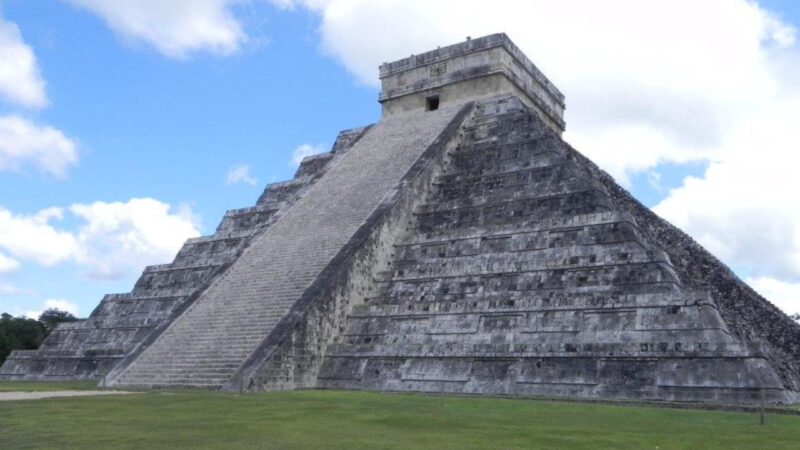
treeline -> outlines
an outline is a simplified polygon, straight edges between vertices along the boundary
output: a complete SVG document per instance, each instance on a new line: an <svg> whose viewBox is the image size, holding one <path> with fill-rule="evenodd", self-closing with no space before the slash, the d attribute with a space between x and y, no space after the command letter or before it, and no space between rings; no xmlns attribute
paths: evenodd
<svg viewBox="0 0 800 450"><path fill-rule="evenodd" d="M23 317L14 317L7 313L1 313L0 318L0 366L12 351L20 349L27 350L37 349L48 334L61 322L72 322L80 319L67 312L56 309L48 309L41 314L37 320Z"/></svg>

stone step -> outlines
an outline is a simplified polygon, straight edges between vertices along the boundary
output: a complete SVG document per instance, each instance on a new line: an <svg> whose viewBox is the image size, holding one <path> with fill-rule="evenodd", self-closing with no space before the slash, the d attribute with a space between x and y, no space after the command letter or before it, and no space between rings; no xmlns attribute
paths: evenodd
<svg viewBox="0 0 800 450"><path fill-rule="evenodd" d="M172 351L164 351L161 349L154 350L152 354L171 359L181 357L182 355L201 354L223 354L228 353L232 355L240 355L247 352L252 349L254 345L261 341L258 339L254 339L249 341L244 341L240 343L228 344L220 343L217 345L218 341L196 341L192 342L186 341L176 341L166 342L172 347ZM206 348L199 348L194 342L201 344L205 344Z"/></svg>
<svg viewBox="0 0 800 450"><path fill-rule="evenodd" d="M520 184L501 188L492 188L490 192L482 193L468 192L468 197L445 198L435 195L429 197L431 202L423 203L417 208L416 212L451 211L467 208L506 205L515 205L536 200L566 195L590 189L604 190L603 186L599 181L593 180L569 179L560 182L548 183L538 183L532 186L528 186Z"/></svg>
<svg viewBox="0 0 800 450"><path fill-rule="evenodd" d="M199 309L197 310L207 312L210 314L215 314L210 319L208 323L224 322L230 319L235 319L237 320L244 316L248 318L249 322L254 323L261 321L278 317L283 313L285 307L275 307L270 309L258 308L249 309L243 308L236 308L235 311L230 311L226 312L203 309Z"/></svg>
<svg viewBox="0 0 800 450"><path fill-rule="evenodd" d="M152 367L148 370L139 372L141 374L146 373L155 378L182 376L197 378L217 378L230 377L239 366L224 368L209 367L204 365L198 364L193 365L187 364L182 365L172 365L156 366Z"/></svg>
<svg viewBox="0 0 800 450"><path fill-rule="evenodd" d="M491 343L429 342L422 344L417 343L367 344L352 344L342 343L329 346L325 357L362 357L369 356L378 358L397 357L472 358L504 357L509 358L552 357L591 357L595 358L618 357L681 357L685 358L698 357L708 358L719 357L746 357L750 354L746 346L730 340L726 342L717 342L710 346L708 342L681 342L673 340L661 340L659 341L613 342L583 342L519 343Z"/></svg>
<svg viewBox="0 0 800 450"><path fill-rule="evenodd" d="M163 362L208 359L208 362L227 362L231 363L235 362L252 350L252 346L232 348L234 347L215 347L207 351L199 350L188 350L193 347L182 347L176 346L175 351L171 353L158 351L158 352L149 354L147 358L141 361L154 361L159 363Z"/></svg>
<svg viewBox="0 0 800 450"><path fill-rule="evenodd" d="M192 375L203 369L198 367L193 372L189 371L182 372L178 371L168 372L159 372L143 373L141 378L148 378L154 380L157 384L174 382L174 380L191 380L197 382L204 382L218 384L222 384L232 377L233 371L222 373L215 373L203 371L203 376L194 376Z"/></svg>
<svg viewBox="0 0 800 450"><path fill-rule="evenodd" d="M217 337L225 340L226 341L235 341L238 339L245 339L255 335L259 335L269 330L263 326L259 326L247 330L243 330L237 327L222 327L218 328L210 327L201 331L195 330L183 332L181 329L180 336L187 340L193 339L196 337ZM169 334L172 335L174 331Z"/></svg>
<svg viewBox="0 0 800 450"><path fill-rule="evenodd" d="M214 388L218 388L228 380L227 378L195 378L183 376L164 378L138 377L124 380L125 385L137 387L184 387L199 388L203 387Z"/></svg>
<svg viewBox="0 0 800 450"><path fill-rule="evenodd" d="M207 367L211 369L234 369L240 366L237 362L221 362L224 360L215 358L214 360L207 363ZM160 367L173 367L180 368L184 366L189 367L195 367L197 364L192 364L175 361L171 361L160 364Z"/></svg>
<svg viewBox="0 0 800 450"><path fill-rule="evenodd" d="M142 360L141 370L161 370L162 368L175 369L186 366L205 367L209 367L210 369L219 368L220 361L225 361L225 367L240 367L242 355L238 355L238 358L234 360L228 359L222 359L223 355L216 355L211 354L207 355L196 355L189 357L182 358L177 356L169 360L165 360L161 358L154 360Z"/></svg>
<svg viewBox="0 0 800 450"><path fill-rule="evenodd" d="M163 374L156 379L185 380L175 374L186 370L185 366L168 364L195 364L227 354L242 361L263 341L273 327L357 230L453 117L460 108L451 106L412 120L408 118L384 121L373 127L346 153L329 167L324 175L289 209L262 234L252 240L250 247L192 306L179 317L168 331L153 343L128 367L120 380L134 380L160 366ZM197 378L207 372L198 366Z"/></svg>
<svg viewBox="0 0 800 450"><path fill-rule="evenodd" d="M235 358L251 350L253 343L258 341L254 340L249 342L245 342L237 345L215 345L210 348L199 348L195 345L188 345L184 342L170 342L173 351L165 351L162 349L156 349L150 354L155 356L172 358L178 358L183 356L217 354L223 355L228 354L231 358Z"/></svg>

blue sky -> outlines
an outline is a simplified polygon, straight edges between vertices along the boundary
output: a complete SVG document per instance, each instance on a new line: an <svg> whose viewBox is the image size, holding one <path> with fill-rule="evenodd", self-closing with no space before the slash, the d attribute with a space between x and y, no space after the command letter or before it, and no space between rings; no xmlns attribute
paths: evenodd
<svg viewBox="0 0 800 450"><path fill-rule="evenodd" d="M48 306L61 306L86 317L105 293L129 291L144 264L166 263L186 237L211 233L226 210L252 205L266 183L288 179L294 174L293 153L307 148L328 149L339 130L372 123L379 119L377 64L489 32L505 31L566 94L568 141L608 170L646 204L692 234L786 311L800 311L800 214L790 195L769 203L761 201L769 192L800 189L794 180L776 183L772 166L747 167L743 153L785 155L798 145L791 122L756 147L777 118L799 111L796 28L800 25L800 5L787 1L710 1L701 8L679 1L645 9L621 0L597 11L591 1L560 8L534 2L499 1L490 12L482 2L461 2L456 15L445 2L197 0L153 1L74 0L54 1L0 0L0 311L30 315ZM736 195L738 170L748 170L748 181L764 190Z"/></svg>

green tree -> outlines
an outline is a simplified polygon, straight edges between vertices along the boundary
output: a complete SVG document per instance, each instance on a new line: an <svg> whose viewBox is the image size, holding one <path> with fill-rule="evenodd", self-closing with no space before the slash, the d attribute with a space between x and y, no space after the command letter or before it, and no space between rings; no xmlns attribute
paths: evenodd
<svg viewBox="0 0 800 450"><path fill-rule="evenodd" d="M800 322L800 313L796 313L794 314L789 317L796 321Z"/></svg>
<svg viewBox="0 0 800 450"><path fill-rule="evenodd" d="M58 323L67 322L72 322L80 320L71 314L71 313L54 308L50 308L41 313L38 320L43 324L48 334L55 328Z"/></svg>
<svg viewBox="0 0 800 450"><path fill-rule="evenodd" d="M39 321L22 317L14 317L4 312L0 317L0 364L2 364L10 353L14 350L21 349L37 349L46 335L46 330L44 325Z"/></svg>

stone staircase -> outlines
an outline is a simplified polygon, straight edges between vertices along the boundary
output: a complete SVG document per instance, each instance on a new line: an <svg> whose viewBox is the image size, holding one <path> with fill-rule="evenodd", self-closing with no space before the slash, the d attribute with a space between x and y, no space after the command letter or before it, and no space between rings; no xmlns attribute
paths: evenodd
<svg viewBox="0 0 800 450"><path fill-rule="evenodd" d="M234 265L118 376L108 381L119 386L139 386L219 388L235 374L240 366L269 334L280 320L395 185L453 118L460 108L449 107L419 115L399 116L384 120L374 126L341 158L333 162L325 175L277 221L251 244Z"/></svg>
<svg viewBox="0 0 800 450"><path fill-rule="evenodd" d="M280 216L281 212L291 207L298 198L326 172L328 164L336 157L344 155L352 144L363 134L365 127L341 131L331 152L307 157L302 162L292 180L268 185L254 206L231 210L226 213L213 235L189 239L178 252L172 263L146 267L130 293L108 294L86 320L62 324L47 337L38 350L14 351L0 368L0 379L58 380L63 379L96 379L104 376L112 370L141 343L169 323L213 277L218 275L247 248L253 237L270 227Z"/></svg>

